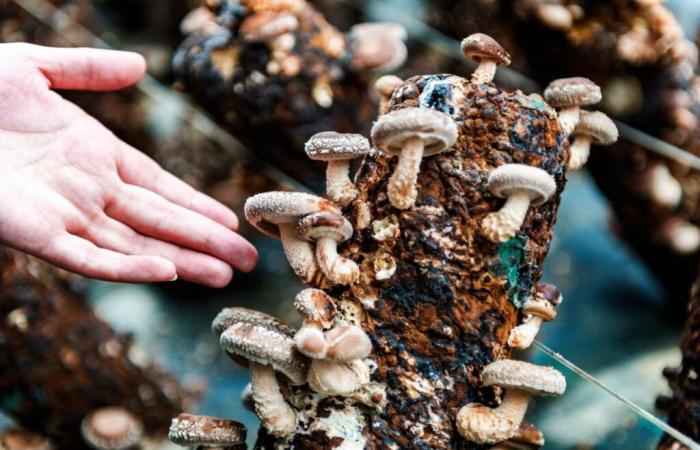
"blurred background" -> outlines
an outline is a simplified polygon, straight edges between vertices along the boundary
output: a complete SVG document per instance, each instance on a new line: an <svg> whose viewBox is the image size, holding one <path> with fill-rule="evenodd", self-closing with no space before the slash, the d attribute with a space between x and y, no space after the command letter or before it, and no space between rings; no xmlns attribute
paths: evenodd
<svg viewBox="0 0 700 450"><path fill-rule="evenodd" d="M565 295L557 320L543 327L539 340L639 406L653 414L655 397L669 390L661 369L680 363L681 322L670 311L669 302L659 284L638 259L611 231L609 206L585 170L571 175L564 195L543 280L557 285ZM0 0L0 36L4 41L29 40L51 45L100 45L86 29L114 48L136 50L147 56L152 79L126 94L74 94L118 134L148 153L173 152L165 165L172 172L182 171L203 148L217 157L208 175L209 189L231 198L230 204L239 205L250 193L276 185L303 188L297 181L263 162L194 108L191 99L171 88L175 80L169 67L174 51L182 39L178 23L197 1L74 1L62 6L58 14L34 0L19 2L38 8L41 18L20 17L15 20L33 21L32 28L13 26L6 11L22 7L11 0ZM211 319L225 306L250 306L296 323L300 321L291 301L302 286L289 270L279 242L244 227L243 232L260 249L259 267L249 275L238 275L227 289L211 290L182 283L160 286L136 286L94 282L89 285L89 299L98 314L117 330L135 334L135 353L156 361L181 378L206 377L208 390L196 412L244 421L249 430L257 430L257 417L241 405L240 394L248 380L247 372L226 358L210 330ZM565 374L569 385L566 395L555 400L535 399L527 417L546 434L546 448L654 449L663 432L628 409L624 403L555 362L550 356L534 348L523 356L537 363L556 366ZM408 29L409 69L397 71L400 76L459 68L458 43L425 26L428 15L434 14L421 0L383 1L324 0L316 3L334 25L346 30L355 20L400 22ZM668 2L691 38L700 23L700 1L677 0ZM248 433L251 444L257 433ZM187 180L197 186L198 178Z"/></svg>

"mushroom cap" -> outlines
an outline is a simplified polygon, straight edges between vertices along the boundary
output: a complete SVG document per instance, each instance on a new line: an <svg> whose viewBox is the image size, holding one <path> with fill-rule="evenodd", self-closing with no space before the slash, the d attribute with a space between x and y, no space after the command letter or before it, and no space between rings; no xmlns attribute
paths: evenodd
<svg viewBox="0 0 700 450"><path fill-rule="evenodd" d="M232 325L223 332L220 337L220 345L232 356L255 362L262 365L271 365L273 369L286 375L293 384L304 384L306 376L306 361L296 350L293 339L287 335L272 328L257 324L239 322Z"/></svg>
<svg viewBox="0 0 700 450"><path fill-rule="evenodd" d="M284 34L295 31L299 25L297 18L292 14L288 12L262 11L249 16L243 21L240 27L240 32L248 42L267 42Z"/></svg>
<svg viewBox="0 0 700 450"><path fill-rule="evenodd" d="M577 106L587 106L596 104L600 102L602 98L602 93L600 87L590 80L583 77L574 77L570 78L565 78L552 81L547 87L544 92L545 101L555 108L563 108Z"/></svg>
<svg viewBox="0 0 700 450"><path fill-rule="evenodd" d="M325 212L318 212L306 216L299 220L297 227L297 234L303 239L310 241L315 241L322 238L331 238L339 243L346 241L352 237L353 233L353 228L351 223L343 215Z"/></svg>
<svg viewBox="0 0 700 450"><path fill-rule="evenodd" d="M497 168L490 172L488 180L488 187L492 194L500 198L506 198L516 192L525 192L529 193L532 203L538 205L547 201L555 192L557 187L553 177L544 170L531 166L519 164L505 164Z"/></svg>
<svg viewBox="0 0 700 450"><path fill-rule="evenodd" d="M538 449L544 445L545 441L544 436L541 431L528 421L523 420L520 425L515 435L506 442L512 445L514 449Z"/></svg>
<svg viewBox="0 0 700 450"><path fill-rule="evenodd" d="M553 304L543 298L534 297L536 298L529 299L523 306L522 311L523 313L539 317L546 321L551 321L555 319L557 315Z"/></svg>
<svg viewBox="0 0 700 450"><path fill-rule="evenodd" d="M566 381L563 375L552 367L540 366L526 362L507 359L495 361L486 366L482 374L482 384L488 386L498 386L508 389L516 389L538 395L545 395L549 396L560 395L566 390Z"/></svg>
<svg viewBox="0 0 700 450"><path fill-rule="evenodd" d="M365 36L372 37L380 35L385 35L397 40L405 41L408 37L408 33L404 26L396 23L388 22L364 22L352 26L349 31L353 36Z"/></svg>
<svg viewBox="0 0 700 450"><path fill-rule="evenodd" d="M475 33L462 40L461 45L461 50L466 57L470 58L479 63L483 60L493 61L499 66L508 66L511 62L511 56L494 38L482 33Z"/></svg>
<svg viewBox="0 0 700 450"><path fill-rule="evenodd" d="M309 158L313 160L329 161L346 160L352 160L366 155L370 150L369 140L360 134L343 133L339 133L332 131L326 131L315 134L305 143L305 150Z"/></svg>
<svg viewBox="0 0 700 450"><path fill-rule="evenodd" d="M244 425L235 421L213 417L182 413L172 420L169 430L168 437L174 443L183 446L221 446L225 447L230 446L241 445L245 443L247 432Z"/></svg>
<svg viewBox="0 0 700 450"><path fill-rule="evenodd" d="M376 80L374 86L375 90L381 95L385 97L391 97L393 93L404 81L399 77L395 75L383 75Z"/></svg>
<svg viewBox="0 0 700 450"><path fill-rule="evenodd" d="M17 429L5 429L0 437L0 449L5 450L53 450L56 448L50 440L42 435L32 431Z"/></svg>
<svg viewBox="0 0 700 450"><path fill-rule="evenodd" d="M370 71L389 72L401 66L405 61L407 54L407 49L404 42L408 36L404 27L398 24L377 22L378 23L365 23L356 25L351 28L349 33L350 43L350 66L356 70L365 70Z"/></svg>
<svg viewBox="0 0 700 450"><path fill-rule="evenodd" d="M328 359L339 361L348 361L358 359L363 359L369 356L372 350L372 346L370 338L362 328L354 325L339 325L326 332L325 334L329 347L326 355Z"/></svg>
<svg viewBox="0 0 700 450"><path fill-rule="evenodd" d="M232 307L222 309L212 322L212 331L216 336L220 336L227 328L236 323L242 322L254 324L272 328L291 337L295 334L296 330L289 324L277 318L261 312L242 307Z"/></svg>
<svg viewBox="0 0 700 450"><path fill-rule="evenodd" d="M579 121L574 131L574 135L582 135L589 136L593 143L601 145L610 145L617 141L618 137L618 130L614 122L604 113L597 111L581 111Z"/></svg>
<svg viewBox="0 0 700 450"><path fill-rule="evenodd" d="M118 407L105 407L93 411L87 414L82 421L81 428L82 437L89 446L101 450L119 450L131 447L140 441L143 435L143 424L138 418L124 408Z"/></svg>
<svg viewBox="0 0 700 450"><path fill-rule="evenodd" d="M372 139L375 145L381 150L393 154L400 154L406 142L414 138L420 138L424 145L424 156L429 156L443 151L452 146L457 139L458 134L456 125L450 116L432 109L410 107L393 111L381 116L372 129Z"/></svg>
<svg viewBox="0 0 700 450"><path fill-rule="evenodd" d="M549 302L554 306L558 306L563 300L563 297L561 291L555 285L548 283L541 282L537 284L535 296L543 298Z"/></svg>
<svg viewBox="0 0 700 450"><path fill-rule="evenodd" d="M340 214L340 209L331 201L311 194L296 192L275 191L257 194L247 199L244 208L245 216L248 222L263 233L273 237L279 236L279 230L277 225L282 224L295 223L302 217L315 212L324 211Z"/></svg>
<svg viewBox="0 0 700 450"><path fill-rule="evenodd" d="M307 288L297 294L294 301L294 306L304 318L303 319L321 322L324 328L330 327L334 322L337 311L335 300L323 291L319 289L311 288Z"/></svg>

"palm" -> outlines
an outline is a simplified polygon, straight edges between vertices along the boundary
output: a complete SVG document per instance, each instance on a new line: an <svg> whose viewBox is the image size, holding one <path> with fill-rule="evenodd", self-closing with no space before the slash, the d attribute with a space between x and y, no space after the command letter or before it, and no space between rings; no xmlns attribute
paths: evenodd
<svg viewBox="0 0 700 450"><path fill-rule="evenodd" d="M174 278L176 272L183 278L215 286L229 283L232 265L242 270L250 270L257 260L255 250L234 232L238 221L229 210L173 177L144 155L121 141L95 120L53 91L49 87L104 89L121 87L136 81L142 72L140 60L120 54L93 51L92 55L78 54L79 50L51 50L21 45L0 45L0 54L6 62L0 69L0 178L0 240L6 244L36 255L69 269L98 278L127 281L162 281ZM120 67L109 58L122 58Z"/></svg>

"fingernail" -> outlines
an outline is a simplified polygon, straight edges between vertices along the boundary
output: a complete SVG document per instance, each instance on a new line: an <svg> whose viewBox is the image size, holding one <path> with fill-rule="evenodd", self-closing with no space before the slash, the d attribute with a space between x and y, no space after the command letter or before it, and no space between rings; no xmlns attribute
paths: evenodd
<svg viewBox="0 0 700 450"><path fill-rule="evenodd" d="M178 275L176 273L174 276L170 281L172 282L177 280L178 279Z"/></svg>

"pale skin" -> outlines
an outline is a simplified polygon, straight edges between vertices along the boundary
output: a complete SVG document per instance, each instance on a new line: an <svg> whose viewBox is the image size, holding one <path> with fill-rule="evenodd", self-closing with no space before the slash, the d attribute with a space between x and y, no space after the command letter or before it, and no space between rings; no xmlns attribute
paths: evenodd
<svg viewBox="0 0 700 450"><path fill-rule="evenodd" d="M64 89L99 91L117 90L137 83L145 73L144 59L135 53L88 49L61 49L22 44L0 44L0 169L0 243L31 254L68 270L99 279L126 282L149 282L170 281L179 278L220 288L229 283L235 270L251 271L257 262L257 253L253 246L237 234L238 219L232 211L168 173L147 156L119 139L96 120L55 91Z"/></svg>

